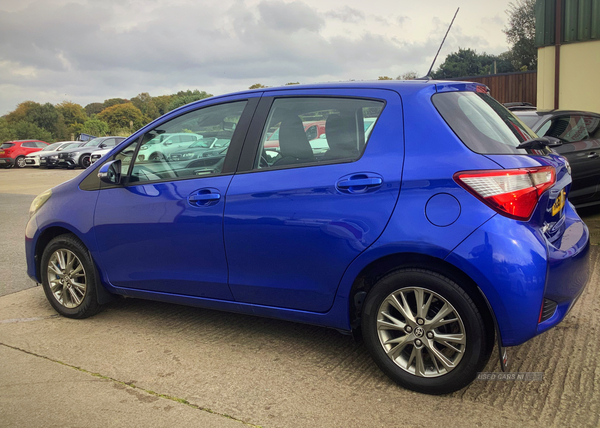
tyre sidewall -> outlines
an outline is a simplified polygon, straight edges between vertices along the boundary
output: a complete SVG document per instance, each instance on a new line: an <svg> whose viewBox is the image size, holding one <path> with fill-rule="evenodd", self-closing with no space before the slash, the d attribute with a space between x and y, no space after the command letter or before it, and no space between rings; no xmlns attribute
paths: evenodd
<svg viewBox="0 0 600 428"><path fill-rule="evenodd" d="M26 164L25 163L25 156L19 156L15 159L14 166L17 168L25 168ZM19 162L22 161L23 163L23 165L20 165Z"/></svg>
<svg viewBox="0 0 600 428"><path fill-rule="evenodd" d="M86 318L96 313L100 308L97 301L96 292L96 280L95 267L85 246L73 235L62 235L53 239L46 247L42 255L40 270L43 288L47 298L55 310L61 315L72 318ZM59 249L66 249L74 253L79 259L83 265L86 275L86 291L81 304L74 308L68 308L62 305L55 297L50 288L48 279L47 268L50 257Z"/></svg>
<svg viewBox="0 0 600 428"><path fill-rule="evenodd" d="M464 290L450 280L436 273L427 271L414 269L397 271L382 278L373 288L368 295L363 308L362 321L363 336L367 347L372 357L383 372L403 387L419 392L430 394L444 394L453 392L466 386L474 380L478 371L482 370L490 356L486 354L486 333L483 320L475 304ZM380 306L384 299L394 292L407 287L418 287L428 289L438 294L448 301L458 312L463 322L467 339L465 352L459 364L447 374L433 378L420 377L407 372L395 364L386 354L380 342L377 332L377 316Z"/></svg>

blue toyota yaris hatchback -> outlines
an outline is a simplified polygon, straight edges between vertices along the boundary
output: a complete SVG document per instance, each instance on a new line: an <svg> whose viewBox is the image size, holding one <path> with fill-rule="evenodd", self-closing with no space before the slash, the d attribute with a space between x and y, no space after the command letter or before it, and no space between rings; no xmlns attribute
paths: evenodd
<svg viewBox="0 0 600 428"><path fill-rule="evenodd" d="M398 82L383 81L274 88L210 98L176 109L138 131L76 178L38 196L32 204L25 237L29 276L42 285L52 306L62 315L80 319L95 314L114 294L271 317L319 325L349 332L360 328L373 359L388 376L407 389L433 394L449 393L468 385L488 362L496 339L500 349L521 344L561 322L588 282L588 230L567 199L572 182L568 162L549 148L557 142L539 137L488 95L486 87L473 83L424 81ZM207 156L173 157L165 141L188 134L190 144L222 142L223 150L208 152ZM306 123L325 123L325 133L308 133Z"/></svg>

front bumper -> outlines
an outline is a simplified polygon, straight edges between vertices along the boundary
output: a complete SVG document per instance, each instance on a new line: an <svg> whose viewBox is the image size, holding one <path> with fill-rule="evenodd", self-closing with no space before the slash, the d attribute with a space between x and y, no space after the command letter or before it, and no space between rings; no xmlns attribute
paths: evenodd
<svg viewBox="0 0 600 428"><path fill-rule="evenodd" d="M40 164L40 158L38 157L26 157L25 162L27 166L39 166Z"/></svg>

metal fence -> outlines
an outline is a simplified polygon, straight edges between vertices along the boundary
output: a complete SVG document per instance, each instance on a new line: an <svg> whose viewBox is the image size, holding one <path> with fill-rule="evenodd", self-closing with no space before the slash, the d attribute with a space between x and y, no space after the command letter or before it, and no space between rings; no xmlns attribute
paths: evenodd
<svg viewBox="0 0 600 428"><path fill-rule="evenodd" d="M537 101L537 71L527 71L523 72L508 73L480 76L471 76L456 78L447 80L455 80L476 82L481 83L489 87L491 95L497 100L502 103L513 102L527 102L536 105Z"/></svg>

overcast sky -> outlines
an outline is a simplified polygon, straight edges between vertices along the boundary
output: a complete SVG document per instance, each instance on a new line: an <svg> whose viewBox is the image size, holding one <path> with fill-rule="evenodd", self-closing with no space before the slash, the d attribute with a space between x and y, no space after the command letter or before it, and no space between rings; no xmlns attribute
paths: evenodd
<svg viewBox="0 0 600 428"><path fill-rule="evenodd" d="M57 103L67 100L84 105L114 97L131 98L144 91L155 97L185 89L200 89L216 95L246 89L254 83L277 86L290 82L310 83L349 80L372 80L384 75L395 77L411 70L421 75L427 71L457 7L461 8L436 65L441 64L446 55L461 47L496 54L509 49L502 28L506 25L509 0L431 0L427 1L403 0L346 0L342 2L331 0L101 0L1 0L0 5L0 115L6 114L24 100Z"/></svg>

